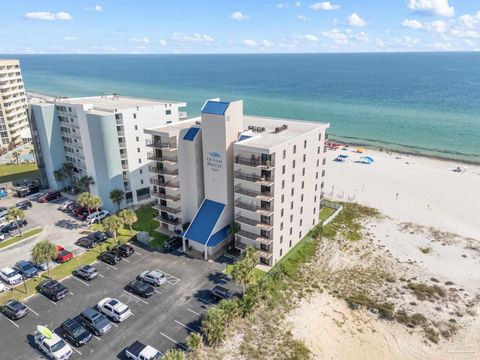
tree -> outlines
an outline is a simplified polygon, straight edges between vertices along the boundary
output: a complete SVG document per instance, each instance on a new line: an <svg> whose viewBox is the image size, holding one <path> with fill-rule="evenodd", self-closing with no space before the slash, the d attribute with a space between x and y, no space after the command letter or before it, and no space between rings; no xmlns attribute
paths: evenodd
<svg viewBox="0 0 480 360"><path fill-rule="evenodd" d="M102 199L98 196L90 196L88 201L87 204L88 208L90 209L92 208L96 210L97 211L102 207L103 203Z"/></svg>
<svg viewBox="0 0 480 360"><path fill-rule="evenodd" d="M248 246L244 252L243 259L234 264L232 272L232 276L236 283L242 286L244 294L246 289L246 288L255 282L255 273L254 269L258 263L258 253L256 249L252 246Z"/></svg>
<svg viewBox="0 0 480 360"><path fill-rule="evenodd" d="M124 199L124 195L125 195L124 191L120 189L115 189L111 191L109 195L110 200L117 205L117 212L119 212L121 203Z"/></svg>
<svg viewBox="0 0 480 360"><path fill-rule="evenodd" d="M129 226L131 236L133 233L132 225L137 222L138 219L136 214L133 210L129 209L124 209L119 213L119 217L122 219L124 224Z"/></svg>
<svg viewBox="0 0 480 360"><path fill-rule="evenodd" d="M13 152L12 155L15 158L17 166L19 163L19 158L21 154L19 150L18 152L17 150Z"/></svg>
<svg viewBox="0 0 480 360"><path fill-rule="evenodd" d="M22 233L21 228L19 222L19 220L23 220L25 217L24 211L16 207L11 207L13 208L8 209L7 219L16 223L20 236L22 236Z"/></svg>
<svg viewBox="0 0 480 360"><path fill-rule="evenodd" d="M206 335L209 345L215 345L220 344L225 338L225 328L226 324L225 313L223 309L216 307L212 307L206 311L204 319L202 321L202 327L203 331Z"/></svg>
<svg viewBox="0 0 480 360"><path fill-rule="evenodd" d="M106 231L112 233L116 243L118 244L117 235L118 232L120 231L124 224L123 225L123 221L119 216L113 215L104 219L102 223L105 230Z"/></svg>
<svg viewBox="0 0 480 360"><path fill-rule="evenodd" d="M74 183L73 182L74 177L73 176L75 172L75 168L73 164L69 162L65 162L62 166L62 168L61 169L65 177L69 179L70 183Z"/></svg>
<svg viewBox="0 0 480 360"><path fill-rule="evenodd" d="M170 349L163 355L162 360L183 360L185 359L185 355L183 351L176 349Z"/></svg>
<svg viewBox="0 0 480 360"><path fill-rule="evenodd" d="M47 266L48 276L50 279L50 262L56 257L58 252L57 247L48 240L46 240L36 243L32 250L32 257L33 261L37 264L41 264L46 263Z"/></svg>
<svg viewBox="0 0 480 360"><path fill-rule="evenodd" d="M77 180L77 184L78 188L82 191L86 191L86 192L90 193L90 186L95 184L95 183L92 177L86 175Z"/></svg>
<svg viewBox="0 0 480 360"><path fill-rule="evenodd" d="M202 338L200 334L195 332L192 332L187 338L186 342L188 346L191 350L197 350L201 347L202 343Z"/></svg>
<svg viewBox="0 0 480 360"><path fill-rule="evenodd" d="M89 204L91 197L90 193L86 192L82 192L77 198L77 203L81 206L85 207L89 207Z"/></svg>
<svg viewBox="0 0 480 360"><path fill-rule="evenodd" d="M57 170L56 169L53 173L54 176L56 181L62 183L62 189L64 186L65 175L61 168Z"/></svg>

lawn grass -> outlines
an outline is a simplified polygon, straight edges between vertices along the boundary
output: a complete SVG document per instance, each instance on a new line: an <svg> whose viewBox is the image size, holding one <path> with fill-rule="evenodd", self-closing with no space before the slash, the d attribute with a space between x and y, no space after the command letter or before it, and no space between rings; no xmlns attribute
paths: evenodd
<svg viewBox="0 0 480 360"><path fill-rule="evenodd" d="M18 235L3 241L0 244L0 249L1 249L13 244L25 239L29 237L37 234L43 231L43 229L41 228L34 228L34 229L24 232L23 232L22 236ZM14 230L17 231L19 230Z"/></svg>
<svg viewBox="0 0 480 360"><path fill-rule="evenodd" d="M328 218L337 210L329 207L322 207L320 212L319 217L322 223L328 219Z"/></svg>
<svg viewBox="0 0 480 360"><path fill-rule="evenodd" d="M156 248L160 248L168 237L167 235L155 231L160 225L158 221L156 221L154 217L155 211L152 206L148 205L140 208L136 210L138 220L132 227L135 232L147 231L153 239L149 243L150 246Z"/></svg>
<svg viewBox="0 0 480 360"><path fill-rule="evenodd" d="M35 178L39 177L39 173L37 165L33 163L34 164L18 164L20 165L12 164L4 164L0 165L0 183L12 182L13 181L25 179Z"/></svg>

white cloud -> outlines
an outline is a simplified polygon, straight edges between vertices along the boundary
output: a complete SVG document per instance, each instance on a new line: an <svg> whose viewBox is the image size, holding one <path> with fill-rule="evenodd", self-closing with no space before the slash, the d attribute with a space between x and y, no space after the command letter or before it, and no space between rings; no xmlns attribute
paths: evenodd
<svg viewBox="0 0 480 360"><path fill-rule="evenodd" d="M211 43L216 42L214 38L208 35L204 34L195 33L191 35L176 32L172 34L172 39L178 41L182 42L203 43Z"/></svg>
<svg viewBox="0 0 480 360"><path fill-rule="evenodd" d="M402 26L410 28L416 30L422 29L423 28L423 24L417 20L413 19L404 19L403 23L402 21Z"/></svg>
<svg viewBox="0 0 480 360"><path fill-rule="evenodd" d="M65 12L59 12L55 13L47 12L29 12L24 15L24 19L34 20L55 21L53 20L69 21L73 19L69 13Z"/></svg>
<svg viewBox="0 0 480 360"><path fill-rule="evenodd" d="M318 37L312 34L305 34L297 36L300 39L305 40L313 42L317 42L319 40Z"/></svg>
<svg viewBox="0 0 480 360"><path fill-rule="evenodd" d="M84 7L84 10L88 11L101 12L103 11L103 6L101 5L96 5L92 7Z"/></svg>
<svg viewBox="0 0 480 360"><path fill-rule="evenodd" d="M235 11L237 12L232 13L230 17L231 17L231 19L238 21L242 21L247 20L251 17L249 16L244 14L239 11Z"/></svg>
<svg viewBox="0 0 480 360"><path fill-rule="evenodd" d="M283 3L279 3L275 6L278 8L283 8L287 7L287 5Z"/></svg>
<svg viewBox="0 0 480 360"><path fill-rule="evenodd" d="M159 39L159 44L162 46L166 46L167 44L166 40L161 39L160 41Z"/></svg>
<svg viewBox="0 0 480 360"><path fill-rule="evenodd" d="M297 15L297 19L300 20L305 21L309 19L305 16L301 15Z"/></svg>
<svg viewBox="0 0 480 360"><path fill-rule="evenodd" d="M334 29L327 31L323 31L321 35L332 40L337 44L344 44L348 43L348 35L335 28Z"/></svg>
<svg viewBox="0 0 480 360"><path fill-rule="evenodd" d="M301 2L300 1L296 1L294 4L294 7L297 8L301 7Z"/></svg>
<svg viewBox="0 0 480 360"><path fill-rule="evenodd" d="M77 38L73 36L65 36L63 39L67 41L73 41L77 40Z"/></svg>
<svg viewBox="0 0 480 360"><path fill-rule="evenodd" d="M362 27L367 25L367 22L363 19L357 14L355 13L353 13L347 17L347 19L348 25L358 27Z"/></svg>
<svg viewBox="0 0 480 360"><path fill-rule="evenodd" d="M459 24L461 26L467 29L471 29L480 28L480 12L479 10L476 14L472 15L467 14L463 15L458 18Z"/></svg>
<svg viewBox="0 0 480 360"><path fill-rule="evenodd" d="M427 30L435 31L435 32L443 34L444 33L447 31L447 23L441 20L437 20L423 24Z"/></svg>
<svg viewBox="0 0 480 360"><path fill-rule="evenodd" d="M257 47L258 45L258 43L254 40L250 39L246 39L242 41L242 45L249 47Z"/></svg>
<svg viewBox="0 0 480 360"><path fill-rule="evenodd" d="M150 43L149 39L147 38L149 37L145 37L141 38L132 38L131 41L138 44L142 45L146 45Z"/></svg>
<svg viewBox="0 0 480 360"><path fill-rule="evenodd" d="M356 34L352 36L357 40L364 43L369 41L369 39L368 34L364 32L359 32L361 33L356 33Z"/></svg>
<svg viewBox="0 0 480 360"><path fill-rule="evenodd" d="M449 17L454 15L455 11L454 7L449 5L448 0L408 0L407 5L409 9L422 14L431 15L444 16Z"/></svg>
<svg viewBox="0 0 480 360"><path fill-rule="evenodd" d="M323 10L327 11L332 10L336 10L340 8L340 5L333 4L328 1L324 2L318 2L311 5L309 7L314 10Z"/></svg>
<svg viewBox="0 0 480 360"><path fill-rule="evenodd" d="M274 42L270 41L265 39L261 41L261 46L266 48L270 48L274 46L275 45Z"/></svg>

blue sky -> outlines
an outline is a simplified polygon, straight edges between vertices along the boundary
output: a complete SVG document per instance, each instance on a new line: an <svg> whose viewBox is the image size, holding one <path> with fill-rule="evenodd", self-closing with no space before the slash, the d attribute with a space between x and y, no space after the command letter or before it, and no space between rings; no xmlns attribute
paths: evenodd
<svg viewBox="0 0 480 360"><path fill-rule="evenodd" d="M351 0L325 1L215 0L103 0L15 0L2 2L0 16L0 53L242 53L416 51L480 50L480 0Z"/></svg>

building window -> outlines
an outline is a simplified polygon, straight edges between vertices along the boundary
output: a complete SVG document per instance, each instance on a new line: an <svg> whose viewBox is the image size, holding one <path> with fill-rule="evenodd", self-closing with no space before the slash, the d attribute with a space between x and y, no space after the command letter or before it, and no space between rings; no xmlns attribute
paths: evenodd
<svg viewBox="0 0 480 360"><path fill-rule="evenodd" d="M319 165L319 159L317 159L317 168Z"/></svg>
<svg viewBox="0 0 480 360"><path fill-rule="evenodd" d="M318 154L320 154L320 146L318 146L317 153Z"/></svg>
<svg viewBox="0 0 480 360"><path fill-rule="evenodd" d="M294 234L293 233L293 229L291 226L289 231L290 235Z"/></svg>
<svg viewBox="0 0 480 360"><path fill-rule="evenodd" d="M283 235L281 235L280 238L280 244L282 244L283 240Z"/></svg>
<svg viewBox="0 0 480 360"><path fill-rule="evenodd" d="M138 130L138 126L136 124L134 127L136 131Z"/></svg>
<svg viewBox="0 0 480 360"><path fill-rule="evenodd" d="M306 154L304 154L303 157L303 162L306 162Z"/></svg>
<svg viewBox="0 0 480 360"><path fill-rule="evenodd" d="M295 174L292 174L292 184L295 180Z"/></svg>
<svg viewBox="0 0 480 360"><path fill-rule="evenodd" d="M134 112L133 117L135 120L136 118L136 114Z"/></svg>
<svg viewBox="0 0 480 360"><path fill-rule="evenodd" d="M286 150L283 150L283 159L287 158L286 157Z"/></svg>
<svg viewBox="0 0 480 360"><path fill-rule="evenodd" d="M121 118L121 114L115 114L115 118L116 120L120 120Z"/></svg>
<svg viewBox="0 0 480 360"><path fill-rule="evenodd" d="M280 225L280 230L283 230L283 222L281 222Z"/></svg>
<svg viewBox="0 0 480 360"><path fill-rule="evenodd" d="M318 184L315 184L315 191L319 190L318 189Z"/></svg>
<svg viewBox="0 0 480 360"><path fill-rule="evenodd" d="M295 165L296 163L294 159L292 162L292 168L295 168Z"/></svg>
<svg viewBox="0 0 480 360"><path fill-rule="evenodd" d="M301 186L302 189L304 189L304 181L302 181Z"/></svg>
<svg viewBox="0 0 480 360"><path fill-rule="evenodd" d="M316 225L315 224L315 219L313 219L312 222L312 226Z"/></svg>
<svg viewBox="0 0 480 360"><path fill-rule="evenodd" d="M141 149L140 151L140 148L137 148L137 152L140 153Z"/></svg>
<svg viewBox="0 0 480 360"><path fill-rule="evenodd" d="M314 215L316 212L316 207L314 207L313 212Z"/></svg>
<svg viewBox="0 0 480 360"><path fill-rule="evenodd" d="M300 207L300 214L303 214L303 207L304 206Z"/></svg>
<svg viewBox="0 0 480 360"><path fill-rule="evenodd" d="M292 210L294 206L293 200L290 205L290 209Z"/></svg>
<svg viewBox="0 0 480 360"><path fill-rule="evenodd" d="M140 174L143 174L143 170L141 168L139 171Z"/></svg>
<svg viewBox="0 0 480 360"><path fill-rule="evenodd" d="M314 199L315 204L317 201L317 197L315 194Z"/></svg>
<svg viewBox="0 0 480 360"><path fill-rule="evenodd" d="M294 188L291 188L291 196L294 196Z"/></svg>
<svg viewBox="0 0 480 360"><path fill-rule="evenodd" d="M281 187L283 190L285 187L285 180L282 180Z"/></svg>
<svg viewBox="0 0 480 360"><path fill-rule="evenodd" d="M284 203L284 196L282 193L281 198L281 203Z"/></svg>
<svg viewBox="0 0 480 360"><path fill-rule="evenodd" d="M282 168L282 174L285 174L285 165L283 165Z"/></svg>
<svg viewBox="0 0 480 360"><path fill-rule="evenodd" d="M289 247L293 246L292 245L292 240L290 240L289 243Z"/></svg>
<svg viewBox="0 0 480 360"><path fill-rule="evenodd" d="M137 135L136 140L138 143L139 141L139 137Z"/></svg>
<svg viewBox="0 0 480 360"><path fill-rule="evenodd" d="M296 152L296 145L294 145L293 150L294 155Z"/></svg>
<svg viewBox="0 0 480 360"><path fill-rule="evenodd" d="M299 239L303 238L302 237L302 233L300 230L299 235Z"/></svg>
<svg viewBox="0 0 480 360"><path fill-rule="evenodd" d="M166 110L166 115L171 115L171 110Z"/></svg>
<svg viewBox="0 0 480 360"><path fill-rule="evenodd" d="M319 135L318 140L321 141L321 138L322 134L320 132Z"/></svg>
<svg viewBox="0 0 480 360"><path fill-rule="evenodd" d="M303 168L302 171L302 176L305 176L305 168Z"/></svg>
<svg viewBox="0 0 480 360"><path fill-rule="evenodd" d="M304 199L304 195L302 193L301 198L302 203Z"/></svg>
<svg viewBox="0 0 480 360"><path fill-rule="evenodd" d="M142 180L144 179L140 180L140 184L143 185L144 184L144 180Z"/></svg>
<svg viewBox="0 0 480 360"><path fill-rule="evenodd" d="M141 159L138 159L138 163L141 164Z"/></svg>
<svg viewBox="0 0 480 360"><path fill-rule="evenodd" d="M304 225L303 224L303 219L300 219L300 226Z"/></svg>
<svg viewBox="0 0 480 360"><path fill-rule="evenodd" d="M281 258L283 251L283 249L280 249L279 257L280 256Z"/></svg>
<svg viewBox="0 0 480 360"><path fill-rule="evenodd" d="M316 176L315 179L318 179L318 172L316 172Z"/></svg>
<svg viewBox="0 0 480 360"><path fill-rule="evenodd" d="M290 222L293 222L293 215L294 214L290 215Z"/></svg>
<svg viewBox="0 0 480 360"><path fill-rule="evenodd" d="M285 216L284 215L284 210L282 207L281 211L280 215L281 213L281 217Z"/></svg>

